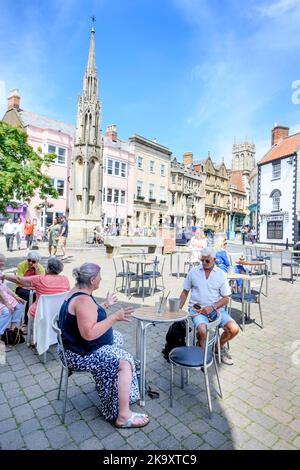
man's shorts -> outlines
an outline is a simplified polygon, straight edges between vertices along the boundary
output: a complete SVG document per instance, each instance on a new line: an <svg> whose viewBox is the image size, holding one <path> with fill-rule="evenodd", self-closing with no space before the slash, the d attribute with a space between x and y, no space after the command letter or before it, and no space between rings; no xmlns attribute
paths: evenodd
<svg viewBox="0 0 300 470"><path fill-rule="evenodd" d="M228 311L224 308L219 308L218 310L221 314L221 318L220 327L223 328L227 323L231 321L235 321L228 313ZM208 324L210 323L206 315L200 314L192 318L192 320L196 328L201 324ZM190 314L190 310L189 308L189 312Z"/></svg>
<svg viewBox="0 0 300 470"><path fill-rule="evenodd" d="M61 236L60 235L58 242L58 246L66 246L66 241L67 237Z"/></svg>

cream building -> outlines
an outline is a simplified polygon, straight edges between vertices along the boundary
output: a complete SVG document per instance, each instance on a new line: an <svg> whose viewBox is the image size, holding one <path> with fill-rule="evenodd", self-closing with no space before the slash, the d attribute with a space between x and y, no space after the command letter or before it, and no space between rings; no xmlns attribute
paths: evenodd
<svg viewBox="0 0 300 470"><path fill-rule="evenodd" d="M171 166L169 188L170 199L169 204L169 213L171 225L179 227L186 227L197 226L204 229L205 213L205 171L195 171L193 167L193 154L187 151L183 156L183 163L178 162L175 157L171 162Z"/></svg>
<svg viewBox="0 0 300 470"><path fill-rule="evenodd" d="M135 188L133 188L134 194L133 223L134 228L137 225L146 231L148 228L161 227L169 223L168 206L168 188L170 169L171 150L157 143L156 140L149 140L136 134L129 138L131 152L135 158Z"/></svg>
<svg viewBox="0 0 300 470"><path fill-rule="evenodd" d="M227 230L228 226L229 198L229 179L228 172L223 161L219 166L213 162L210 156L204 160L194 163L194 169L199 172L206 172L205 189L206 193L205 200L205 229L211 229L216 232L221 231L223 232Z"/></svg>

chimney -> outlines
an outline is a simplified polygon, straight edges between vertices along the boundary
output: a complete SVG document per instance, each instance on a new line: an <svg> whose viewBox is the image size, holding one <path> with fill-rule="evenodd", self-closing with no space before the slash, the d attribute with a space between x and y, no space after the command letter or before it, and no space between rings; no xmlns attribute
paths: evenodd
<svg viewBox="0 0 300 470"><path fill-rule="evenodd" d="M288 137L289 133L289 128L287 127L275 124L272 130L272 134L271 145L277 145L283 138Z"/></svg>
<svg viewBox="0 0 300 470"><path fill-rule="evenodd" d="M183 155L183 163L186 167L187 166L193 163L193 153L191 152L185 152Z"/></svg>
<svg viewBox="0 0 300 470"><path fill-rule="evenodd" d="M20 108L20 102L21 98L19 92L20 91L16 88L12 90L11 90L10 94L8 97L8 110L14 109L19 110Z"/></svg>
<svg viewBox="0 0 300 470"><path fill-rule="evenodd" d="M106 129L106 136L112 140L113 142L117 142L117 126L115 125L108 125Z"/></svg>

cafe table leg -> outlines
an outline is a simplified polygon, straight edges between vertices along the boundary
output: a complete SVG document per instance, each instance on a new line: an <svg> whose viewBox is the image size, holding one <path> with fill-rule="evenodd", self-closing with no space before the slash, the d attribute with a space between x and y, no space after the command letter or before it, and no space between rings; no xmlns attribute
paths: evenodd
<svg viewBox="0 0 300 470"><path fill-rule="evenodd" d="M177 253L177 278L181 277L180 276L180 253Z"/></svg>
<svg viewBox="0 0 300 470"><path fill-rule="evenodd" d="M186 325L186 345L188 346L190 345L189 332L189 319L188 317L185 321ZM189 382L189 369L186 369L186 384L190 383Z"/></svg>
<svg viewBox="0 0 300 470"><path fill-rule="evenodd" d="M170 273L171 277L173 274L172 263L173 265L172 261L173 257L173 252L171 252L170 255Z"/></svg>

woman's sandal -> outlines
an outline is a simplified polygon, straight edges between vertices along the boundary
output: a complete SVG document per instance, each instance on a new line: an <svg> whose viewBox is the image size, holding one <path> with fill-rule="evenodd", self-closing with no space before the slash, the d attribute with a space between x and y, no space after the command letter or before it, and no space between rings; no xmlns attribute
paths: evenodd
<svg viewBox="0 0 300 470"><path fill-rule="evenodd" d="M121 425L115 423L115 427L120 428L138 428L146 426L150 421L149 417L145 414L133 412L132 413L130 417L126 422ZM146 422L142 423L136 423L134 422L135 418L148 418Z"/></svg>

